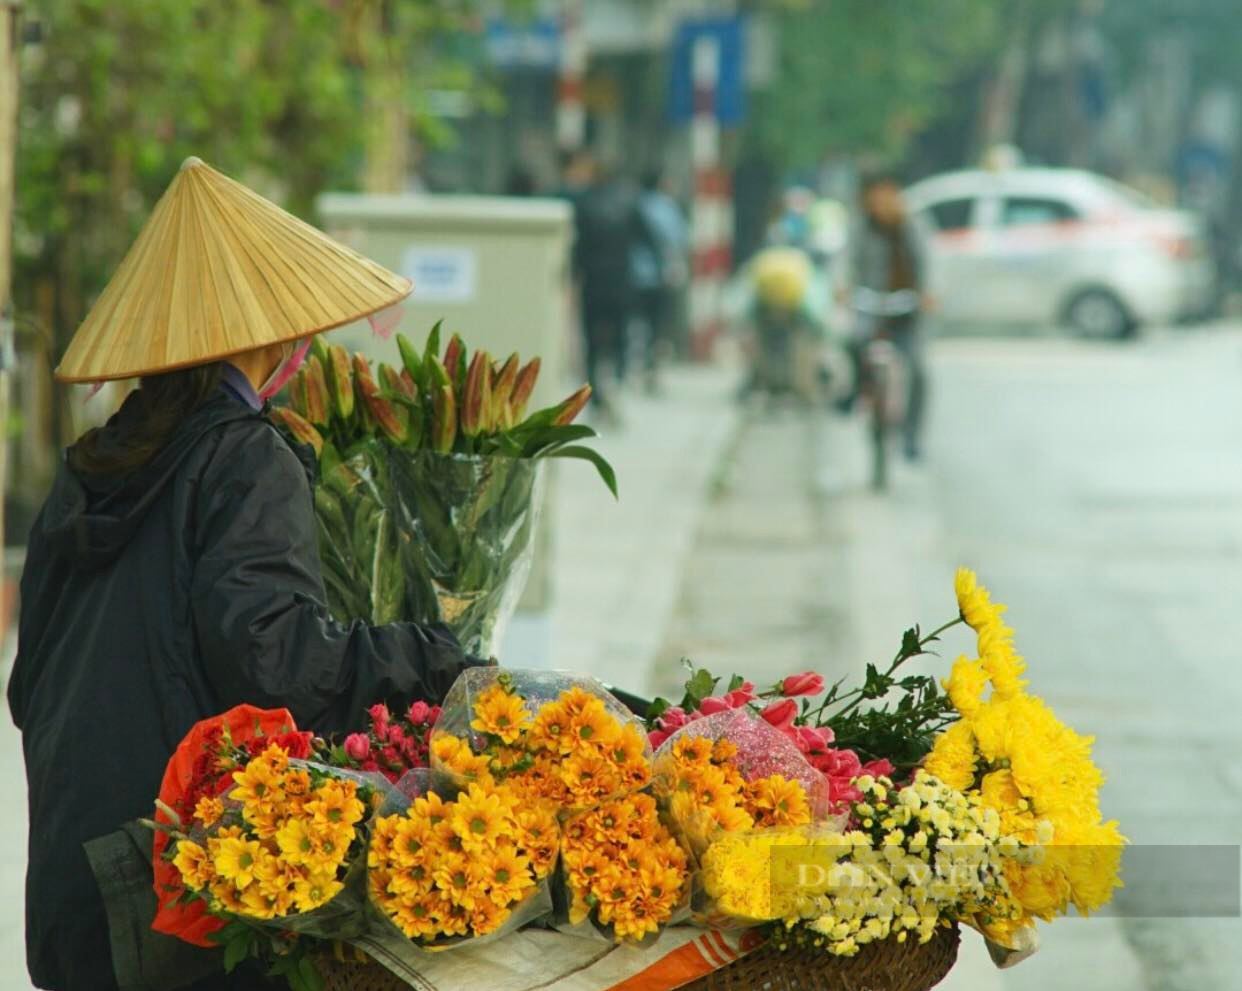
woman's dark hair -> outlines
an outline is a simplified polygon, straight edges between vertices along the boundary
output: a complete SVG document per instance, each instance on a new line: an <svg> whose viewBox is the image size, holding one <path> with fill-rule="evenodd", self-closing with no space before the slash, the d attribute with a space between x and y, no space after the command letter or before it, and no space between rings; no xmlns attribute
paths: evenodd
<svg viewBox="0 0 1242 991"><path fill-rule="evenodd" d="M68 450L69 465L76 472L93 475L125 475L142 467L163 448L183 421L218 390L224 366L219 362L212 363L142 378L140 387L127 402L138 404L131 425L123 435L99 427L88 431Z"/></svg>

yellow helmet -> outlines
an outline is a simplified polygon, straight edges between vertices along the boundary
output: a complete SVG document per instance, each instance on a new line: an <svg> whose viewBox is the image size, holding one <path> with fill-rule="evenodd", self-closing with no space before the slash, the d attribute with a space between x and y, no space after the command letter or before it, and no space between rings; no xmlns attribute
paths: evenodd
<svg viewBox="0 0 1242 991"><path fill-rule="evenodd" d="M753 275L755 288L759 301L768 306L790 310L798 308L806 297L812 277L811 264L805 253L795 248L780 247L766 249L758 254L754 262Z"/></svg>

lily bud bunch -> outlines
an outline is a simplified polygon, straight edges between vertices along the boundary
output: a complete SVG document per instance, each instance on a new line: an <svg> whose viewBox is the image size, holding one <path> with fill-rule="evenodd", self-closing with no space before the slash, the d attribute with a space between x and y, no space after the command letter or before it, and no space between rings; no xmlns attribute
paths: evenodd
<svg viewBox="0 0 1242 991"><path fill-rule="evenodd" d="M598 436L592 428L574 423L590 399L592 389L586 384L559 403L526 415L541 370L538 356L523 363L516 352L500 364L485 350L471 352L456 333L441 352L441 330L438 322L421 350L398 333L401 370L382 362L375 369L365 356L315 337L306 366L294 377L287 390L287 405L272 409L272 419L299 443L310 445L324 466L338 463L360 443L378 439L395 447L432 450L439 453L524 458L557 457L585 460L593 464L615 497L617 490L614 470L597 451L579 442Z"/></svg>

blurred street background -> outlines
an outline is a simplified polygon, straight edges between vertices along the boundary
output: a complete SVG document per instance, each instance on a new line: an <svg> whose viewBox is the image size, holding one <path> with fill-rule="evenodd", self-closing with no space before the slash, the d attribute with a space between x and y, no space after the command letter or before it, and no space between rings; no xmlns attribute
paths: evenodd
<svg viewBox="0 0 1242 991"><path fill-rule="evenodd" d="M55 388L50 375L71 335L184 157L195 154L415 280L402 330L416 337L436 319L498 353L542 354L559 386L591 379L598 397L589 414L621 482L616 503L584 467L560 467L550 489L538 562L505 650L507 663L581 670L642 694L677 694L682 657L762 683L810 667L834 681L891 656L905 628L951 617L955 566L973 566L1009 612L1034 688L1078 731L1097 735L1106 810L1135 844L1235 844L1242 815L1242 665L1242 163L1242 8L1236 0L508 0L315 0L311 2L164 0L0 0L0 468L5 565L0 591L0 676L8 676L23 543L65 444L114 409L121 392ZM1242 971L1240 920L1106 917L1047 927L1042 952L1013 971L995 971L979 940L967 938L949 991L1229 991ZM17 730L0 718L0 989L23 991L24 774ZM891 423L887 487L875 490L863 330L892 332L901 383L925 382L923 418ZM864 322L858 289L918 296L915 314ZM868 283L868 237L890 252L878 283ZM964 638L920 664L945 675ZM388 348L357 326L338 333L352 347ZM887 185L894 212L860 195Z"/></svg>

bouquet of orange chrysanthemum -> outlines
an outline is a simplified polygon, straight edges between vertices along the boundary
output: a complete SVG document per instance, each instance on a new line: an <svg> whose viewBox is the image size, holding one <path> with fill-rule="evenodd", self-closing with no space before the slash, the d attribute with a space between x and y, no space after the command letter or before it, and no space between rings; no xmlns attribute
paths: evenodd
<svg viewBox="0 0 1242 991"><path fill-rule="evenodd" d="M785 735L741 708L715 714L684 726L661 745L654 762L655 794L660 800L670 824L697 859L722 832L739 832L771 827L798 826L826 818L828 810L828 787L825 779Z"/></svg>
<svg viewBox="0 0 1242 991"><path fill-rule="evenodd" d="M409 939L423 945L445 945L459 939L503 934L551 910L546 881L556 863L560 837L555 810L545 803L523 801L510 786L490 780L470 784L460 791L452 787L432 790L429 772L413 772L401 781L401 790L416 794L406 809L376 818L367 857L369 890L373 904Z"/></svg>
<svg viewBox="0 0 1242 991"><path fill-rule="evenodd" d="M688 900L687 854L661 821L654 797L640 792L614 799L570 818L564 825L559 880L568 897L567 920L574 929L589 921L602 933L618 941L638 941L657 933Z"/></svg>
<svg viewBox="0 0 1242 991"><path fill-rule="evenodd" d="M592 679L545 671L503 670L483 667L467 669L450 689L431 740L432 767L463 783L504 782L524 801L547 801L563 813L584 810L647 787L651 778L651 752L642 723Z"/></svg>
<svg viewBox="0 0 1242 991"><path fill-rule="evenodd" d="M205 902L208 912L227 922L213 938L225 947L226 970L250 956L265 958L298 989L316 987L308 942L297 939L298 934L324 940L350 939L363 929L361 885L351 883L361 870L364 830L378 792L365 777L292 758L278 739L231 772L232 786L218 794L201 794L188 818L167 807L161 810L173 823L156 826L172 837L164 854L184 882L184 900Z"/></svg>

